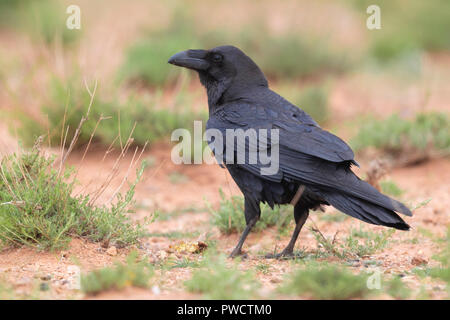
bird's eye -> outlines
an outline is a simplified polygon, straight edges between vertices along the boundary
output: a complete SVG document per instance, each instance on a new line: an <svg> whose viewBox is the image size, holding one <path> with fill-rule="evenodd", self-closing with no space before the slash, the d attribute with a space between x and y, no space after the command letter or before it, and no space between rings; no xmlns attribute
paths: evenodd
<svg viewBox="0 0 450 320"><path fill-rule="evenodd" d="M213 61L217 63L221 62L223 59L222 55L218 54L214 54L212 58Z"/></svg>

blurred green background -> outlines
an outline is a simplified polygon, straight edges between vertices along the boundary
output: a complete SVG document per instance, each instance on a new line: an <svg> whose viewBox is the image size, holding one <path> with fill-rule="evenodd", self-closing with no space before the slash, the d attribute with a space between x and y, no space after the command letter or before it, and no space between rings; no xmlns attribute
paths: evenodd
<svg viewBox="0 0 450 320"><path fill-rule="evenodd" d="M136 144L151 143L167 138L176 127L191 128L194 119L207 119L206 99L195 74L172 67L166 60L174 53L189 48L211 48L218 45L231 44L239 47L255 60L269 78L271 87L311 114L320 124L349 138L354 138L354 145L359 150L372 145L389 147L393 141L417 148L438 147L447 153L450 142L446 132L449 96L450 2L442 0L340 1L323 0L311 2L307 1L175 1L76 1L81 10L81 30L71 30L66 27L68 1L40 0L0 0L0 77L1 81L0 108L4 127L26 145L32 145L37 136L45 135L52 146L61 144L64 122L69 141L89 103L89 96L84 85L92 86L98 79L98 87L91 114L78 143L86 144L95 127L95 143L106 146L127 138L132 129ZM442 119L438 121L427 120L426 139L420 143L404 130L388 128L384 138L376 127L376 121L386 119L394 114L413 126L417 113ZM375 3L381 8L381 30L368 30L366 7ZM431 143L438 133L439 144ZM357 134L362 126L365 131Z"/></svg>

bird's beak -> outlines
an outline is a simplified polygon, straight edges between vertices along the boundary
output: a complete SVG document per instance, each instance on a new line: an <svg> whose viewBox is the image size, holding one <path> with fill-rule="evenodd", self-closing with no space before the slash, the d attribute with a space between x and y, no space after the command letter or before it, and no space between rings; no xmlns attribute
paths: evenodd
<svg viewBox="0 0 450 320"><path fill-rule="evenodd" d="M168 63L178 66L187 68L199 71L202 71L208 69L210 65L208 61L205 60L207 52L206 50L187 50L174 54L168 61Z"/></svg>

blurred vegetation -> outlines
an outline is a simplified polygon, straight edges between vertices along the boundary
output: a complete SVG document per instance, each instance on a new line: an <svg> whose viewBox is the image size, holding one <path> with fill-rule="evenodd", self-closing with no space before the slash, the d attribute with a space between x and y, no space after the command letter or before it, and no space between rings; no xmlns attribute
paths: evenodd
<svg viewBox="0 0 450 320"><path fill-rule="evenodd" d="M325 39L312 35L291 33L280 36L272 35L265 25L255 22L258 26L248 24L245 32L232 32L227 30L205 31L198 27L188 10L177 8L174 12L169 26L165 29L149 34L130 48L125 61L119 73L120 78L133 82L142 82L146 84L159 86L175 80L178 71L167 63L168 58L177 52L191 48L198 48L209 49L221 45L229 44L239 47L256 62L268 77L279 78L302 78L320 75L322 73L332 74L346 71L352 65L348 53L334 47Z"/></svg>
<svg viewBox="0 0 450 320"><path fill-rule="evenodd" d="M53 157L47 157L39 152L39 144L30 151L11 155L3 158L0 164L0 242L3 245L20 246L24 245L43 250L64 248L73 236L83 237L96 242L105 241L121 246L136 243L138 239L145 234L142 226L133 222L128 214L128 207L132 202L136 185L143 173L144 166L138 171L136 181L130 185L129 189L125 195L118 194L116 200L110 207L102 206L95 206L90 203L91 197L87 195L74 196L75 183L74 178L75 174L74 170L56 169L58 165Z"/></svg>
<svg viewBox="0 0 450 320"><path fill-rule="evenodd" d="M444 243L444 247L442 251L434 257L434 258L440 262L440 265L430 269L430 275L434 278L439 279L445 282L447 290L448 298L450 298L450 227L447 227L447 231L446 235L442 240Z"/></svg>
<svg viewBox="0 0 450 320"><path fill-rule="evenodd" d="M373 147L389 153L397 154L414 151L422 152L431 149L437 150L441 153L446 154L450 153L450 119L446 113L429 112L431 113L418 113L414 119L408 120L401 117L395 114L386 119L382 120L370 119L367 123L362 125L357 135L352 139L351 144L355 151L363 150L369 147Z"/></svg>
<svg viewBox="0 0 450 320"><path fill-rule="evenodd" d="M366 8L370 5L377 4L381 10L381 29L369 33L371 37L370 39L369 52L377 61L384 63L403 58L408 55L415 52L450 50L450 39L447 32L450 28L450 2L445 0L435 0L431 1L413 0L407 2L400 0L379 0L375 1L367 0L353 0L352 2L362 15L367 19Z"/></svg>
<svg viewBox="0 0 450 320"><path fill-rule="evenodd" d="M149 282L154 273L151 265L144 261L138 261L138 254L134 251L129 254L125 263L116 262L115 266L92 271L81 277L81 290L88 295L95 295L101 292L112 290L120 290L131 286L145 288L149 287Z"/></svg>
<svg viewBox="0 0 450 320"><path fill-rule="evenodd" d="M197 293L202 293L206 299L225 299L238 300L255 298L259 284L256 280L254 273L250 271L242 271L237 269L237 265L227 266L227 258L223 255L218 255L217 252L209 252L202 261L199 269L194 271L191 279L185 282L186 290Z"/></svg>
<svg viewBox="0 0 450 320"><path fill-rule="evenodd" d="M356 275L341 267L334 265L319 265L315 263L308 263L305 267L297 270L286 277L284 283L280 288L280 292L293 295L307 296L316 299L342 299L363 298L367 296L370 292L366 284L367 280L367 276L362 274Z"/></svg>
<svg viewBox="0 0 450 320"><path fill-rule="evenodd" d="M382 193L395 197L398 197L402 195L403 194L403 190L393 181L389 180L385 180L380 182L380 185Z"/></svg>
<svg viewBox="0 0 450 320"><path fill-rule="evenodd" d="M241 196L234 196L227 198L222 190L219 190L221 197L220 207L216 210L208 203L208 209L212 216L211 219L212 224L219 228L220 231L225 234L240 233L245 229L246 225L244 213L244 198ZM261 204L261 217L252 230L255 231L260 231L271 227L276 226L279 232L285 232L293 221L293 210L287 206L275 206L273 210L267 204Z"/></svg>
<svg viewBox="0 0 450 320"><path fill-rule="evenodd" d="M344 260L351 258L359 258L373 254L385 248L389 243L389 239L395 231L394 228L377 233L360 229L351 229L349 235L343 239L338 241L336 238L330 239L326 237L316 228L312 228L311 231L312 231L318 245L325 250L326 253Z"/></svg>
<svg viewBox="0 0 450 320"><path fill-rule="evenodd" d="M71 30L66 27L66 20L68 16L66 13L66 8L61 1L53 0L0 0L0 26L3 28L8 28L29 34L34 39L49 44L59 40L63 45L71 44L77 41L81 34L81 30Z"/></svg>
<svg viewBox="0 0 450 320"><path fill-rule="evenodd" d="M118 98L103 99L95 96L88 119L84 125L77 143L78 146L87 144L91 138L92 133L96 132L92 141L108 146L112 144L118 146L133 133L134 144L142 146L147 142L152 143L160 139L169 137L173 130L180 128L193 129L194 120L206 120L206 112L194 112L185 106L182 97L184 93L180 92L175 106L171 109L155 108L160 100L157 94L153 95L149 101L144 101L134 97L129 98L124 102L119 102ZM50 84L50 101L42 105L41 110L42 114L47 116L48 121L37 120L31 117L25 111L15 110L15 117L21 124L21 130L19 130L19 138L27 145L32 145L36 137L50 133L50 141L53 146L60 146L63 140L71 141L82 117L86 115L90 102L90 95L77 76L66 81L54 77Z"/></svg>

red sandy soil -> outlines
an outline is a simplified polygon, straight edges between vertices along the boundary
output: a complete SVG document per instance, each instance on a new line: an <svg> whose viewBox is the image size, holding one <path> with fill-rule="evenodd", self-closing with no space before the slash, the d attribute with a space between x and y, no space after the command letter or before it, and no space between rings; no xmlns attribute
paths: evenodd
<svg viewBox="0 0 450 320"><path fill-rule="evenodd" d="M239 194L237 188L225 170L215 165L194 165L176 166L170 160L170 147L158 144L143 156L152 157L156 165L148 170L137 189L136 198L140 208L136 215L137 220L152 213L157 209L163 213L189 209L165 221L155 221L147 227L151 233L162 233L175 231L188 232L198 232L202 238L208 233L211 238L217 240L219 252L229 253L237 242L238 235L224 236L209 223L210 214L205 211L203 197L215 207L219 200L218 189L222 188L226 194ZM407 192L401 197L414 205L430 197L432 200L428 205L415 211L412 218L406 217L406 221L411 224L412 230L408 232L395 232L387 248L369 257L365 257L352 266L352 270L365 270L363 260L377 260L384 273L401 274L415 267L413 259L421 259L431 266L438 264L431 258L441 250L438 243L423 235L422 229L428 230L438 237L443 237L449 223L448 211L450 188L450 160L438 159L417 166L395 169L387 175ZM130 249L120 249L117 256L111 258L99 244L89 243L79 239L74 239L67 250L62 252L47 253L25 248L3 250L0 254L0 269L19 294L30 293L43 276L50 275L51 290L40 295L41 298L75 298L83 296L78 292L70 289L67 281L70 277L68 266L79 264L83 272L109 265L117 259L123 260ZM266 253L281 249L289 240L288 236L279 237L275 228L249 235L245 248L250 257L239 264L242 269L252 268L261 263L270 263L269 274L258 273L258 278L263 284L262 294L267 296L293 267L289 261L278 261L274 263L261 257L261 251ZM192 271L188 268L170 270L154 284L159 290L129 288L120 292L108 292L95 297L107 299L123 298L150 299L187 299L200 297L184 291L183 281L189 278ZM313 214L300 235L297 247L311 252L318 248L310 228L314 222L324 235L331 238L338 232L338 239L345 236L351 228L359 228L360 224L356 219L347 219L342 222L331 222L323 221ZM162 237L150 237L142 241L138 251L155 263L167 255L162 253L181 240ZM98 168L99 154L92 152L83 162L78 175L82 185L88 183L99 175ZM434 282L426 285L432 298L443 298L446 294L443 286ZM402 278L410 287L418 289L422 283L416 276L408 275ZM104 199L108 199L127 171L121 170L111 187L105 193ZM114 156L110 156L102 165L101 175L112 168ZM185 182L172 183L168 177L174 172L185 176ZM380 231L385 228L365 225L364 230ZM70 162L76 165L80 156L75 153ZM330 208L325 214L341 214ZM408 240L418 238L416 245ZM194 260L201 255L190 255ZM126 162L132 161L130 155Z"/></svg>

